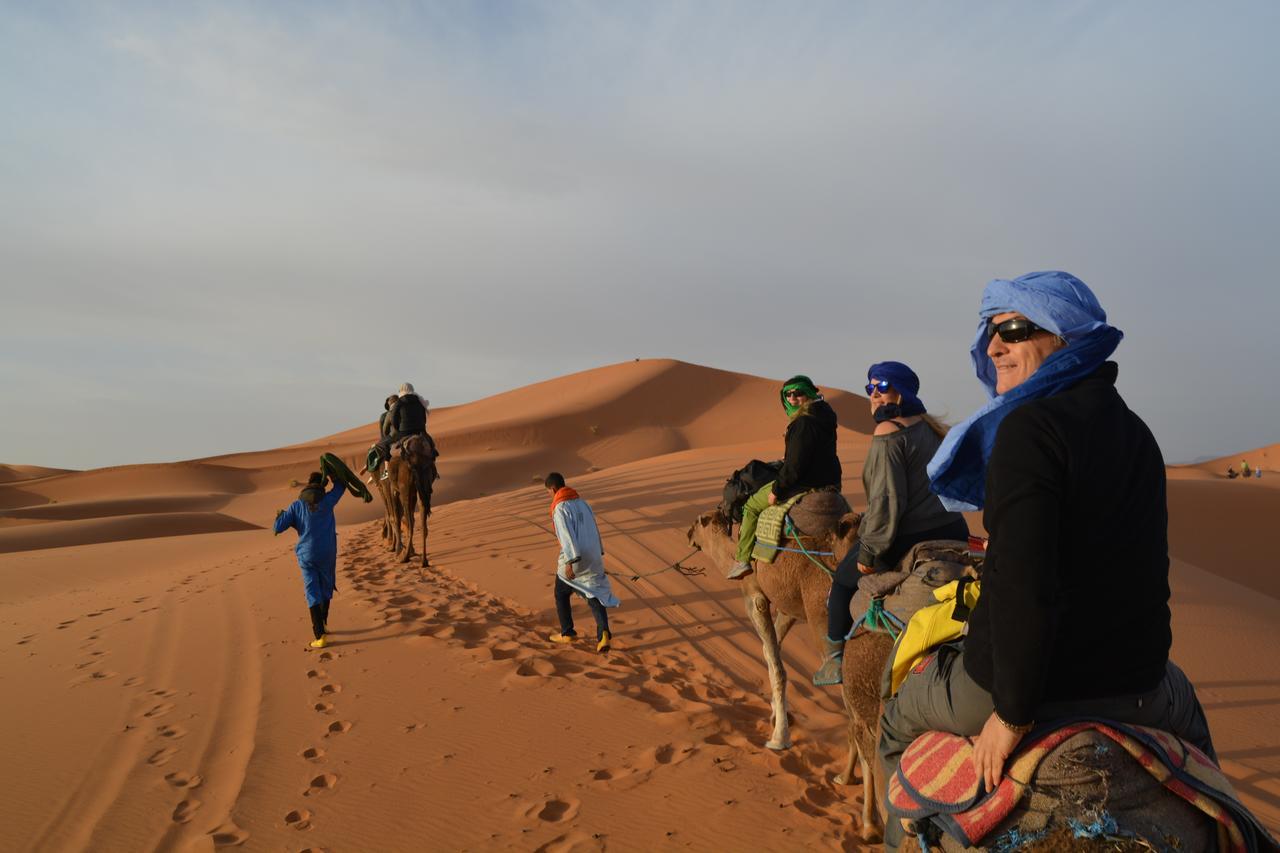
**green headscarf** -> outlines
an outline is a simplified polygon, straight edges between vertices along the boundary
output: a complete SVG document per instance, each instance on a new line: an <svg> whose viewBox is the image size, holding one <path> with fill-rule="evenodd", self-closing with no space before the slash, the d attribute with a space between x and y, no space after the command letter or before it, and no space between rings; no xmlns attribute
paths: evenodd
<svg viewBox="0 0 1280 853"><path fill-rule="evenodd" d="M812 400L817 400L823 398L817 388L809 377L804 375L796 375L784 383L780 392L781 402L789 418L797 412L799 407L790 403L786 396L789 391L796 390L801 391Z"/></svg>

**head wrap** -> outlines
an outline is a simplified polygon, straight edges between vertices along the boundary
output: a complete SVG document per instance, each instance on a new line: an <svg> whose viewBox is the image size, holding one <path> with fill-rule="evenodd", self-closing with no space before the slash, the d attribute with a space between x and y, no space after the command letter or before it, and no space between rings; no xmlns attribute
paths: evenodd
<svg viewBox="0 0 1280 853"><path fill-rule="evenodd" d="M965 421L950 430L928 466L932 489L948 509L957 511L978 510L985 502L985 473L999 425L1009 413L1025 402L1059 393L1097 370L1116 349L1124 333L1106 323L1106 313L1085 283L1069 273L1058 271L1033 272L1011 280L991 280L983 293L976 336L970 350L977 377L993 398ZM1067 346L1050 354L1030 377L1001 396L996 394L996 370L988 354L987 321L998 314L1018 312L1036 325L1066 340Z"/></svg>
<svg viewBox="0 0 1280 853"><path fill-rule="evenodd" d="M784 409L789 417L794 415L799 408L787 399L787 393L794 390L799 390L812 400L820 400L822 396L810 378L804 375L796 375L785 382L780 391L780 396Z"/></svg>
<svg viewBox="0 0 1280 853"><path fill-rule="evenodd" d="M867 370L867 380L887 380L891 386L902 398L900 403L896 405L897 411L892 415L907 417L926 413L926 409L923 403L918 397L920 382L916 373L906 364L894 361L886 361L873 364ZM890 407L882 405L876 412Z"/></svg>

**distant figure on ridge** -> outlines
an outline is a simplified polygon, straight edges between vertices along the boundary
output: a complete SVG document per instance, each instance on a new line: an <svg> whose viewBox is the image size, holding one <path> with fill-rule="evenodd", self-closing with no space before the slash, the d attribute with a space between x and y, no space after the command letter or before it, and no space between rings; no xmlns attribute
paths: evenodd
<svg viewBox="0 0 1280 853"><path fill-rule="evenodd" d="M399 398L397 393L388 396L384 402L384 411L379 417L379 438L387 436L390 430L390 412L391 408Z"/></svg>
<svg viewBox="0 0 1280 853"><path fill-rule="evenodd" d="M839 684L842 680L842 658L845 640L854 626L850 606L861 575L893 570L916 543L934 540L967 540L969 530L962 514L946 510L930 489L926 467L945 435L945 429L929 416L919 396L920 379L908 365L893 360L874 364L868 369L866 390L876 426L861 475L868 506L859 526L859 545L848 552L837 568L828 602L828 627L824 660L812 679L815 685Z"/></svg>
<svg viewBox="0 0 1280 853"><path fill-rule="evenodd" d="M837 415L808 376L798 374L785 382L780 391L781 403L789 419L785 435L785 451L783 463L776 480L765 485L744 503L735 564L727 572L727 579L739 579L754 571L751 562L760 514L766 508L806 492L824 489L839 491L842 479L841 465L836 450Z"/></svg>
<svg viewBox="0 0 1280 853"><path fill-rule="evenodd" d="M1227 470L1226 475L1228 479L1236 479L1239 475L1237 471L1233 468L1229 466Z"/></svg>
<svg viewBox="0 0 1280 853"><path fill-rule="evenodd" d="M570 644L577 638L571 611L571 597L575 592L586 599L596 622L597 651L606 652L610 650L611 638L606 608L617 607L620 603L612 590L603 563L604 548L591 508L573 488L568 488L561 473L551 472L543 483L552 497L551 511L555 532L560 544L554 594L560 630L549 637L553 643Z"/></svg>
<svg viewBox="0 0 1280 853"><path fill-rule="evenodd" d="M325 475L314 471L299 496L287 509L278 511L273 529L277 535L292 527L300 534L295 550L303 579L305 595L310 612L314 639L309 646L317 649L326 647L327 621L332 597L336 589L337 534L334 508L345 491L344 484L335 480L328 492L324 491Z"/></svg>
<svg viewBox="0 0 1280 853"><path fill-rule="evenodd" d="M1252 477L1252 469L1247 461L1242 459L1240 467L1240 473L1241 477L1246 479Z"/></svg>
<svg viewBox="0 0 1280 853"><path fill-rule="evenodd" d="M992 791L1003 776L1005 760L1032 729L1062 718L1096 718L1157 728L1177 735L1217 760L1205 715L1189 678L1169 659L1171 633L1166 476L1161 451L1147 425L1129 409L1115 387L1118 367L1108 359L1123 338L1085 283L1065 272L1047 271L987 283L971 354L977 376L992 398L970 418L950 430L928 467L934 492L953 510L982 508L990 538L978 596L963 641L936 646L917 662L882 710L880 753L885 780L891 779L912 740L932 730L973 738L972 765L979 782ZM898 849L904 829L893 819L886 828L885 849ZM1120 471L1123 478L1100 478L1097 473Z"/></svg>
<svg viewBox="0 0 1280 853"><path fill-rule="evenodd" d="M416 393L412 384L406 382L400 386L398 394L388 398L387 409L380 421L380 437L376 444L376 464L383 466L383 479L389 475L384 463L391 458L392 445L414 435L422 435L428 446L428 452L434 459L438 454L434 441L427 431L429 402Z"/></svg>

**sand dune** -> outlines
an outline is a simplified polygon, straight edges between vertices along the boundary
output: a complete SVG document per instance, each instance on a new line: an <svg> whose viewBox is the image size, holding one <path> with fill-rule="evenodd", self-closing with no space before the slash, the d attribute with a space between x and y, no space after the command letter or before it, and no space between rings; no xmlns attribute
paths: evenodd
<svg viewBox="0 0 1280 853"><path fill-rule="evenodd" d="M797 630L783 652L790 671L795 747L779 755L762 748L770 721L759 643L742 610L739 589L701 555L690 556L685 531L696 514L716 502L725 476L749 457L776 458L784 425L773 381L667 361L641 361L589 371L432 413L432 430L445 454L430 542L432 569L396 564L377 541L378 503L341 502L339 589L331 619L336 645L312 653L291 537L260 529L288 501L322 449L361 457L374 431L370 425L285 448L164 465L34 474L0 484L1 686L15 701L0 703L8 772L0 776L0 849L314 849L723 850L860 849L849 837L861 789L832 784L846 748L839 694L808 684L817 656ZM1280 596L1262 532L1278 507L1273 489L1171 470L1170 498L1175 655L1198 685L1227 771L1242 796L1273 829L1280 829L1280 665L1266 655L1239 652L1280 646ZM553 554L545 493L532 479L552 468L564 470L597 510L623 607L613 615L618 647L604 658L587 647L551 648ZM856 506L870 422L858 397L835 390L846 493Z"/></svg>

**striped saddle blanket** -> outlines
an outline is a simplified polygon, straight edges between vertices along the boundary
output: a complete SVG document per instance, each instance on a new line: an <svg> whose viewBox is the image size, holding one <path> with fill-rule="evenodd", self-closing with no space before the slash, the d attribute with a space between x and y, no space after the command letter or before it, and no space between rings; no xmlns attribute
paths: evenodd
<svg viewBox="0 0 1280 853"><path fill-rule="evenodd" d="M1280 850L1280 846L1241 802L1218 766L1200 750L1167 732L1145 727L1098 720L1080 720L1032 733L1009 760L1004 777L994 791L988 792L973 769L973 746L968 738L934 730L916 739L903 755L898 770L889 782L887 797L891 819L925 820L965 847L991 845L996 839L983 840L999 829L999 836L1020 834L1007 820L1032 789L1042 781L1036 777L1044 761L1056 747L1085 732L1102 736L1081 741L1090 753L1108 752L1107 742L1114 743L1169 792L1216 822L1218 849L1238 853ZM1102 777L1103 799L1124 784L1115 771L1128 773L1133 762L1113 763L1111 773L1081 773L1088 768L1073 761L1064 789L1086 776L1092 784ZM1123 834L1114 817L1094 817L1101 827ZM1159 812L1158 803L1146 802L1143 808L1151 818ZM1075 819L1063 821L1080 835L1083 827ZM1166 833L1173 820L1169 819L1162 825L1155 821ZM1024 830L1020 837L1031 841Z"/></svg>

